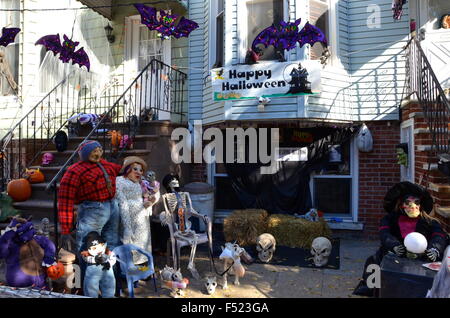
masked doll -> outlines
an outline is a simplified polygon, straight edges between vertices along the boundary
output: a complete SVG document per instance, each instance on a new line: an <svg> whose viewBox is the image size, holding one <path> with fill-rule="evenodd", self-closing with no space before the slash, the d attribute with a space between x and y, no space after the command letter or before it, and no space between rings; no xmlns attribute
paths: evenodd
<svg viewBox="0 0 450 318"><path fill-rule="evenodd" d="M366 262L363 275L363 279L353 293L357 295L373 296L374 290L367 287L366 280L369 274L365 271L370 264L376 264L380 265L383 258L389 252L395 253L399 257L421 258L425 261L435 262L441 259L447 244L447 235L443 230L439 221L429 216L433 208L433 200L430 194L423 188L415 184L405 181L394 185L387 193L384 199L384 208L387 213L381 220L379 229L380 233L381 245L376 254L368 258ZM404 240L407 235L414 232L417 232L423 235L427 241L427 246L425 251L422 255L418 255L408 252L404 244Z"/></svg>

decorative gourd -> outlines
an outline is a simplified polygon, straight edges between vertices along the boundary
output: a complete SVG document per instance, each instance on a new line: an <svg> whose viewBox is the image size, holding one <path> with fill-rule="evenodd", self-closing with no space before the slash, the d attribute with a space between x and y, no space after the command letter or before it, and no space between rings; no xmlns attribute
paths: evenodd
<svg viewBox="0 0 450 318"><path fill-rule="evenodd" d="M26 177L31 184L44 182L45 178L43 173L38 169L26 169Z"/></svg>
<svg viewBox="0 0 450 318"><path fill-rule="evenodd" d="M53 265L47 268L47 275L50 279L55 280L56 280L63 276L65 272L63 263L58 261L56 265Z"/></svg>
<svg viewBox="0 0 450 318"><path fill-rule="evenodd" d="M28 200L31 196L31 192L32 192L30 183L27 179L23 178L19 179L15 179L10 181L7 186L7 192L10 197L16 202L20 202Z"/></svg>

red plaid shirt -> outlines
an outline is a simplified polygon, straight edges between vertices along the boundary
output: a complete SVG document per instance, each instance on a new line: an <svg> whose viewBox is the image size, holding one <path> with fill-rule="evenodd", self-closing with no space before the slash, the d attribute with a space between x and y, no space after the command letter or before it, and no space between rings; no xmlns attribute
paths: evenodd
<svg viewBox="0 0 450 318"><path fill-rule="evenodd" d="M108 174L111 180L112 189L111 193L109 192L104 174L100 167L95 163L87 161L80 161L69 167L62 178L58 192L58 216L61 227L61 234L69 234L72 229L73 225L74 204L80 203L84 201L95 201L102 202L110 200L114 197L116 188L116 177L121 169L120 165L101 159L100 162Z"/></svg>

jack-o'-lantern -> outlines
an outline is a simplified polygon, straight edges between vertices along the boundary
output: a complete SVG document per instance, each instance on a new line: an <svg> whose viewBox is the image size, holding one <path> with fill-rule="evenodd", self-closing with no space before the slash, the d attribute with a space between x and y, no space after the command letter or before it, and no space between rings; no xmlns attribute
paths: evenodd
<svg viewBox="0 0 450 318"><path fill-rule="evenodd" d="M7 193L14 201L19 202L25 201L29 199L31 196L32 191L30 182L26 179L24 178L20 178L22 179L15 179L10 181L7 186Z"/></svg>
<svg viewBox="0 0 450 318"><path fill-rule="evenodd" d="M26 177L29 181L32 184L36 183L40 183L44 182L45 178L43 173L38 169L26 169Z"/></svg>
<svg viewBox="0 0 450 318"><path fill-rule="evenodd" d="M441 19L441 27L445 29L450 29L450 14L448 14L444 15Z"/></svg>
<svg viewBox="0 0 450 318"><path fill-rule="evenodd" d="M53 265L47 268L47 275L50 279L55 280L56 280L63 276L65 272L63 263L59 262L58 261L56 265Z"/></svg>

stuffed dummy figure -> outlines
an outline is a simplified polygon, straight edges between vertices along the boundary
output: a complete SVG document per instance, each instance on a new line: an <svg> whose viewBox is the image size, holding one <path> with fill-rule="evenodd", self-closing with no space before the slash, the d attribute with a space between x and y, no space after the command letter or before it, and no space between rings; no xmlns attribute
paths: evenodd
<svg viewBox="0 0 450 318"><path fill-rule="evenodd" d="M97 141L87 140L80 145L78 149L78 153L80 157L80 161L70 166L65 173L61 181L58 193L58 215L61 228L62 247L67 250L72 250L67 246L71 238L70 234L73 228L74 212L74 205L79 203L78 208L76 232L76 252L86 249L82 246L82 240L90 232L95 231L101 234L107 242L111 249L119 245L120 241L119 234L119 228L120 218L118 205L115 199L116 185L116 178L121 168L118 164L112 163L102 159L103 151L101 145Z"/></svg>
<svg viewBox="0 0 450 318"><path fill-rule="evenodd" d="M8 285L14 287L29 287L42 288L46 287L47 269L52 266L56 266L55 245L46 236L36 235L36 231L31 221L16 217L10 223L4 231L0 239L0 258L6 259L6 281Z"/></svg>
<svg viewBox="0 0 450 318"><path fill-rule="evenodd" d="M121 223L123 230L121 238L123 244L133 244L151 253L152 252L151 235L150 218L152 214L152 206L159 200L160 196L159 191L148 195L147 200L144 200L144 196L141 184L143 175L147 169L147 163L142 159L135 156L130 156L125 158L121 171L124 175L117 177L116 181L117 187L116 196L119 206L121 219ZM133 253L133 262L136 264L142 264L147 262L147 257L141 253Z"/></svg>
<svg viewBox="0 0 450 318"><path fill-rule="evenodd" d="M87 265L83 286L84 295L93 298L98 298L100 291L102 298L113 298L114 296L116 283L114 274L113 267L116 262L115 254L107 248L107 243L98 233L93 231L86 236L85 241L87 250L81 252L81 256Z"/></svg>
<svg viewBox="0 0 450 318"><path fill-rule="evenodd" d="M385 196L383 205L387 214L381 219L379 231L380 231L381 246L375 255L368 258L364 267L363 278L354 291L354 295L370 296L374 296L375 290L367 287L366 280L370 274L365 271L370 264L376 264L380 265L383 258L389 252L393 253L400 257L404 257L415 258L420 257L427 261L435 262L441 259L445 248L447 244L447 236L438 221L428 215L433 210L433 199L427 191L418 185L405 181L395 185L389 190ZM405 237L412 232L417 232L423 235L427 241L427 247L423 255L419 255L408 252L404 244Z"/></svg>

